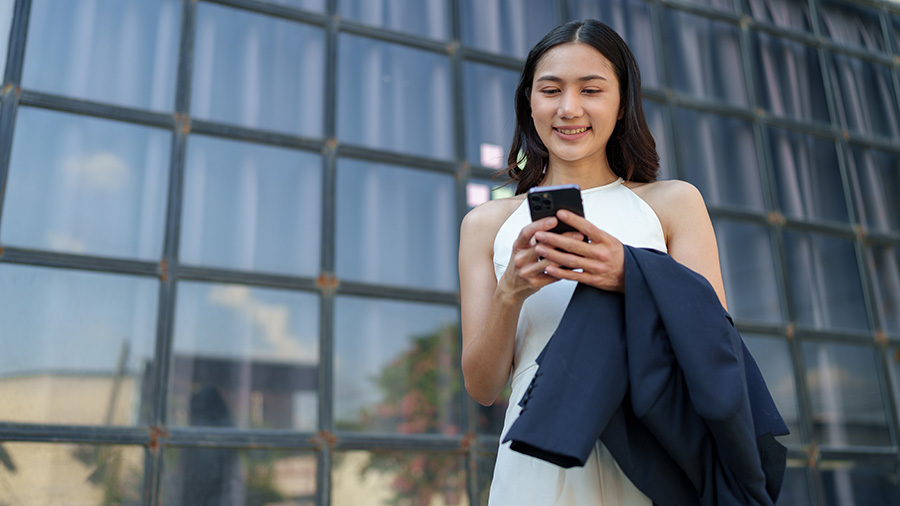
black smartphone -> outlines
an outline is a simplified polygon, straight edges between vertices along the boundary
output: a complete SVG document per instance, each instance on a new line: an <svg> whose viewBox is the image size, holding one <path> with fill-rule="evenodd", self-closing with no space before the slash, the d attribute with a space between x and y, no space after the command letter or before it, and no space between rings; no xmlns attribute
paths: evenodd
<svg viewBox="0 0 900 506"><path fill-rule="evenodd" d="M557 210L564 209L584 217L581 195L579 186L574 184L565 185L536 187L529 189L527 197L529 204L532 222L548 216L556 216ZM549 231L561 234L565 232L576 231L573 227L559 220L557 226Z"/></svg>

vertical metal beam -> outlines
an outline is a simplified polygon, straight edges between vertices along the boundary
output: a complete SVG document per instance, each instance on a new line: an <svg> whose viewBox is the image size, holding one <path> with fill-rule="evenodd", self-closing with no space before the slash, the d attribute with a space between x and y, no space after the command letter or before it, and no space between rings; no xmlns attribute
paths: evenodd
<svg viewBox="0 0 900 506"><path fill-rule="evenodd" d="M10 30L6 64L2 85L0 89L0 227L2 227L2 213L7 184L13 133L18 104L18 97L22 71L24 54L27 36L27 30L31 4L31 0L17 0L14 6L12 21Z"/></svg>

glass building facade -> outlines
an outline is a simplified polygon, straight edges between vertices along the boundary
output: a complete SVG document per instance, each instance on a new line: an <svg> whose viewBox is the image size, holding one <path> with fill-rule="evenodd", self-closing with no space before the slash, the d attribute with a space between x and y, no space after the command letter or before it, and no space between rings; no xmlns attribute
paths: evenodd
<svg viewBox="0 0 900 506"><path fill-rule="evenodd" d="M461 388L457 263L458 225L469 208L506 191L493 176L513 135L512 95L525 52L544 34L565 20L594 17L614 27L631 45L643 72L645 109L662 158L662 177L686 179L702 190L716 229L729 306L792 432L781 505L900 505L900 4L872 0L0 0L0 505L485 505L504 406L478 407Z"/></svg>

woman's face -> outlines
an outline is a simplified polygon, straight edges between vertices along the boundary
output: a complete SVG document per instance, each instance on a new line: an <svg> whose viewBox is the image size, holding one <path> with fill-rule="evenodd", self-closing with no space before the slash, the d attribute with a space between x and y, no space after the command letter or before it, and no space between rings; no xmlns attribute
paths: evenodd
<svg viewBox="0 0 900 506"><path fill-rule="evenodd" d="M608 59L590 45L582 43L567 43L551 48L538 62L532 84L530 99L533 120L537 132L549 152L551 164L557 162L598 164L607 168L606 146L617 121L623 114L620 104L619 83L612 65Z"/></svg>

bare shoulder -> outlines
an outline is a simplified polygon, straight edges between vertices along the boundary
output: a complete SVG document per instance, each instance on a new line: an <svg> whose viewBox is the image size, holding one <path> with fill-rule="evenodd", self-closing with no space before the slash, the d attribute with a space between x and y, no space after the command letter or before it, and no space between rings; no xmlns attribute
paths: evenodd
<svg viewBox="0 0 900 506"><path fill-rule="evenodd" d="M678 230L684 227L689 227L709 221L705 203L700 191L693 184L680 180L665 180L646 183L627 183L628 187L648 204L657 215L668 239Z"/></svg>
<svg viewBox="0 0 900 506"><path fill-rule="evenodd" d="M493 241L496 234L507 219L521 204L524 199L524 195L488 201L481 204L469 211L464 218L461 227L461 235L462 239L476 240L480 239Z"/></svg>

